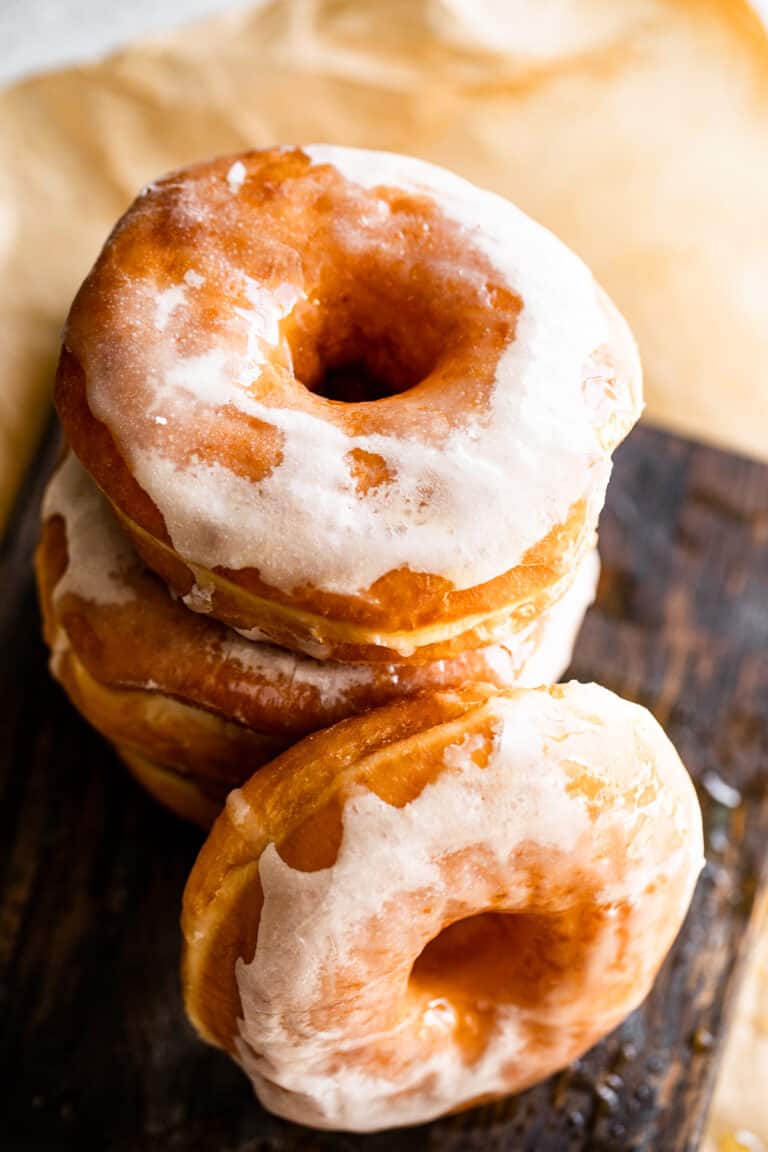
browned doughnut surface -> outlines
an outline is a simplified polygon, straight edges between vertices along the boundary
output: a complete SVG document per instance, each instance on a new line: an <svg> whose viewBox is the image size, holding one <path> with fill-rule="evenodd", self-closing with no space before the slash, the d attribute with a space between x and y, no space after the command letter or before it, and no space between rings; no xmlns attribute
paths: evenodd
<svg viewBox="0 0 768 1152"><path fill-rule="evenodd" d="M594 591L597 563L592 555L567 596L551 612L505 643L424 665L345 666L324 663L242 638L218 622L189 611L142 562L120 532L109 505L73 455L69 453L53 477L45 501L43 530L37 556L37 574L48 642L53 650L52 669L77 708L119 751L144 781L165 768L174 774L165 781L177 785L179 773L187 781L176 809L188 815L190 787L203 790L198 819L209 822L230 789L248 778L257 767L306 734L373 706L432 687L452 686L474 678L497 684L557 679L568 662L573 641Z"/></svg>
<svg viewBox="0 0 768 1152"><path fill-rule="evenodd" d="M506 203L428 166L402 160L417 184L399 187L379 154L287 149L246 154L179 172L145 190L114 231L70 311L57 379L56 400L73 448L114 505L144 558L190 604L242 629L259 628L277 643L338 660L425 660L490 642L494 628L519 629L561 595L592 541L612 450L637 416L641 393L635 352L623 322L572 255ZM493 243L508 255L505 230L532 239L520 262L540 257L546 271L516 278L493 257ZM342 170L350 155L384 165L381 183L354 180ZM552 381L552 397L543 399L535 377ZM554 302L563 268L573 282ZM509 366L510 349L522 356L522 366Z"/></svg>
<svg viewBox="0 0 768 1152"><path fill-rule="evenodd" d="M614 1026L644 998L685 913L702 861L701 817L691 781L664 733L648 712L597 686L572 683L551 688L494 690L474 684L453 692L427 694L351 719L302 741L231 794L191 874L184 897L185 999L191 1018L205 1038L228 1049L249 1074L262 1104L286 1117L318 1127L366 1130L420 1122L469 1103L520 1090L574 1059Z"/></svg>

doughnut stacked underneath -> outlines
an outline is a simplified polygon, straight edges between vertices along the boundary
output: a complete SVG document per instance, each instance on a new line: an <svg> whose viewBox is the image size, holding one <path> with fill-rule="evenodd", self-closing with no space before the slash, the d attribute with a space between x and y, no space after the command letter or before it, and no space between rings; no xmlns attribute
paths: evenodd
<svg viewBox="0 0 768 1152"><path fill-rule="evenodd" d="M458 686L476 679L498 686L556 682L569 662L575 637L594 594L599 567L596 550L588 553L566 595L537 619L495 644L423 664L342 664L325 662L245 638L217 621L189 610L140 559L108 503L72 452L67 454L49 483L43 506L43 528L37 555L37 573L47 641L53 652L51 668L77 708L114 745L130 770L156 798L185 817L208 826L220 811L229 790L245 782L255 769L306 735L346 717L429 688Z"/></svg>
<svg viewBox="0 0 768 1152"><path fill-rule="evenodd" d="M38 567L55 670L73 699L153 793L193 818L210 823L229 789L296 739L347 716L427 688L482 681L501 686L559 680L597 579L596 527L615 448L640 412L641 388L637 352L625 323L576 257L507 202L423 162L381 153L314 147L261 151L188 169L146 188L116 227L71 307L57 376L56 399L72 452L51 485Z"/></svg>
<svg viewBox="0 0 768 1152"><path fill-rule="evenodd" d="M647 712L594 685L557 685L597 581L596 531L615 448L640 414L641 384L636 348L623 320L575 255L508 203L422 161L350 149L311 147L254 152L182 171L146 188L116 227L71 307L57 376L56 399L70 446L48 488L36 567L54 675L146 787L170 807L205 824L218 817L187 884L183 908L185 1001L197 1030L239 1060L266 1107L312 1125L363 1130L416 1122L527 1086L584 1051L643 999L685 913L701 861L700 817L690 781L667 738Z"/></svg>

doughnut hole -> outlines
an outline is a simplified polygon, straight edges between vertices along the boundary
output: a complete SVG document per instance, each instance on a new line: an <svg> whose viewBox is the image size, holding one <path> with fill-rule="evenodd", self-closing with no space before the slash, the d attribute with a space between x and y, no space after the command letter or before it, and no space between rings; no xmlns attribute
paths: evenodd
<svg viewBox="0 0 768 1152"><path fill-rule="evenodd" d="M525 1026L542 1038L547 1031L547 1019L557 1005L576 1003L584 988L588 974L591 951L606 912L587 899L569 908L555 912L514 912L483 911L451 923L429 941L413 964L409 981L409 993L417 998L430 1021L449 1023L467 1061L479 1058L494 1027L497 1008L518 1009Z"/></svg>
<svg viewBox="0 0 768 1152"><path fill-rule="evenodd" d="M461 228L442 214L431 199L381 189L349 205L346 212L327 211L322 197L315 204L322 244L315 264L304 269L310 281L305 299L295 307L287 335L295 378L314 394L333 401L357 404L375 402L409 391L449 366L460 369L462 378L474 350L473 374L487 368L491 380L500 349L513 331L521 305L519 298L508 290L482 253L469 247Z"/></svg>
<svg viewBox="0 0 768 1152"><path fill-rule="evenodd" d="M370 279L363 275L353 284L337 285L317 296L300 313L291 346L294 369L297 379L310 391L329 400L348 403L369 403L408 391L432 375L450 339L446 318L441 316L434 297L437 286L424 284L410 287L391 276L369 273Z"/></svg>

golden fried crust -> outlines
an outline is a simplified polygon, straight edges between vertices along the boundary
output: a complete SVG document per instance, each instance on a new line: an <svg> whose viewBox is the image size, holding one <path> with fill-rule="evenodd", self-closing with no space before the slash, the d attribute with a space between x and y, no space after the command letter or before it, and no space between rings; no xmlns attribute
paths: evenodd
<svg viewBox="0 0 768 1152"><path fill-rule="evenodd" d="M424 695L341 723L301 742L231 794L190 875L183 902L185 1002L192 1021L205 1038L229 1050L248 1073L262 1103L282 1116L320 1127L365 1130L417 1122L480 1099L520 1090L569 1062L607 1032L642 1000L685 914L702 861L701 817L691 781L667 738L648 712L597 686L573 683L546 688L497 690L483 684Z"/></svg>
<svg viewBox="0 0 768 1152"><path fill-rule="evenodd" d="M239 791L237 808L226 807L215 823L190 876L184 894L182 924L186 945L182 971L186 1009L201 1036L232 1051L240 1003L235 978L235 961L239 956L249 960L255 947L261 897L258 860L267 844L274 841L284 860L308 872L333 864L341 837L343 804L358 786L373 791L388 803L402 806L415 796L442 768L440 740L437 757L430 755L430 731L445 725L461 725L468 733L472 727L467 717L475 710L482 724L481 708L495 691L488 685L472 684L455 691L424 694L339 723L300 742L252 777ZM244 805L258 816L245 824L237 817ZM399 747L411 749L412 755L393 755Z"/></svg>
<svg viewBox="0 0 768 1152"><path fill-rule="evenodd" d="M56 653L52 667L76 705L108 739L166 765L210 775L224 769L232 786L248 778L259 764L308 733L356 713L423 690L480 679L500 686L517 681L530 658L537 656L558 623L544 617L499 645L424 664L382 664L346 668L281 651L269 644L245 641L216 620L188 610L121 538L109 507L73 456L69 456L51 482L53 505L64 499L63 510L45 518L35 559L47 641ZM96 589L78 583L79 565L99 569ZM564 629L572 632L588 600L582 596ZM85 534L85 543L70 557L69 532ZM559 650L550 661L552 675L559 673L563 658Z"/></svg>
<svg viewBox="0 0 768 1152"><path fill-rule="evenodd" d="M504 685L523 666L528 647L522 647L519 668L510 660L507 675L484 650L461 653L448 660L416 665L373 665L341 691L327 693L295 676L295 662L286 659L285 673L269 667L270 645L253 645L263 656L263 665L248 667L228 656L232 641L247 648L220 623L189 611L181 602L172 599L161 582L148 570L137 570L129 576L136 596L126 603L98 604L69 594L54 603L54 588L67 566L66 535L60 517L45 522L35 560L47 641L52 648L62 628L88 676L106 687L142 690L150 683L157 692L239 722L279 741L292 741L353 714L429 687L449 686L477 678ZM342 670L331 665L328 670L329 685Z"/></svg>
<svg viewBox="0 0 768 1152"><path fill-rule="evenodd" d="M302 736L346 717L429 688L449 687L478 679L502 686L516 681L531 665L537 678L555 677L562 668L594 583L595 558L580 579L588 585L575 601L563 601L567 616L544 617L504 644L424 664L349 666L328 664L241 638L219 622L188 610L141 561L121 535L109 506L72 454L64 458L49 487L50 507L45 517L35 561L46 638L53 651L51 668L76 708L116 747L134 774L157 798L183 816L210 824L229 791Z"/></svg>
<svg viewBox="0 0 768 1152"><path fill-rule="evenodd" d="M594 526L588 522L585 502L575 501L567 521L555 527L525 555L519 566L482 585L458 591L442 576L400 569L392 571L352 598L307 587L288 592L264 583L256 569L210 570L192 564L173 549L163 518L155 505L135 481L105 426L93 417L87 406L85 373L65 346L57 370L56 405L74 450L113 504L123 526L144 560L181 596L187 595L196 582L212 590L211 610L217 618L235 628L268 630L278 644L341 661L433 661L487 643L489 628L503 624L522 627L557 599L575 567L594 541Z"/></svg>
<svg viewBox="0 0 768 1152"><path fill-rule="evenodd" d="M304 601L265 586L250 572L209 571L183 561L173 549L118 513L121 525L146 563L180 596L186 596L198 584L207 590L212 616L246 632L256 625L276 644L330 660L355 663L422 663L448 659L490 643L496 634L523 630L554 605L567 591L583 558L594 544L594 532L588 528L583 501L574 506L568 523L555 529L525 557L523 564L488 584L459 592L450 592L443 578L404 571L391 572L365 595L354 599L318 592ZM389 605L386 620L380 609L385 601ZM386 585L384 600L379 595Z"/></svg>
<svg viewBox="0 0 768 1152"><path fill-rule="evenodd" d="M196 777L210 784L210 794L217 797L220 805L230 790L259 767L283 750L287 742L252 729L201 708L181 702L158 691L109 687L92 678L71 648L56 652L54 659L56 677L79 712L110 742L177 773Z"/></svg>
<svg viewBox="0 0 768 1152"><path fill-rule="evenodd" d="M355 269L354 282L336 238L338 227L354 226L359 207L343 177L329 164L314 166L299 148L246 154L237 161L248 168L248 180L238 192L237 227L217 211L218 188L225 187L234 156L177 173L147 189L118 224L72 306L57 373L56 403L73 449L111 501L144 559L181 595L188 594L195 581L209 592L212 615L235 627L268 629L280 645L342 661L425 661L486 644L491 625L521 626L555 600L594 538L594 510L577 494L567 516L526 552L514 568L476 586L459 589L442 575L398 567L353 594L333 593L303 582L290 590L267 583L257 568L206 568L173 548L163 514L138 483L129 462L135 452L155 453L181 467L198 460L256 484L280 465L284 454L276 428L226 405L196 409L186 431L154 420L147 379L136 362L137 320L127 321L120 308L120 292L134 274L153 281L159 293L181 282L187 268L215 252L277 291L296 282L302 298L281 323L281 338L255 387L264 404L320 417L348 436L417 436L436 446L474 412L482 419L489 406L499 357L513 338L522 303L487 258L467 240L465 231L428 199L393 189L376 190L379 200L389 205L390 224L381 224ZM316 393L326 369L342 357L378 360L373 368L391 382L391 395L342 403ZM236 310L243 304L231 282L209 268L204 287L199 287L195 330L184 331L189 352L201 355L205 335L221 323L223 300ZM96 361L130 414L130 434L120 443L90 408ZM384 482L382 457L357 449L349 463L361 492ZM402 286L396 262L386 268L392 291L377 294L392 236L419 255ZM375 335L365 332L362 318L375 320ZM188 207L192 199L206 218L202 223ZM606 303L607 326L621 326ZM627 429L610 432L615 444ZM442 281L428 269L440 266Z"/></svg>

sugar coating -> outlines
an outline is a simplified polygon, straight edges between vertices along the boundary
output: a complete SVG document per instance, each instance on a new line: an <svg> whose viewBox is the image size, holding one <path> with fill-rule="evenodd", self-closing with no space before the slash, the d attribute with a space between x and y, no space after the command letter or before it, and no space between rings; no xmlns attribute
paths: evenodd
<svg viewBox="0 0 768 1152"><path fill-rule="evenodd" d="M588 521L597 519L612 465L603 438L608 417L625 430L638 416L641 402L640 364L628 329L618 340L610 336L606 307L586 266L557 239L506 201L430 164L390 154L313 145L305 150L315 165L332 164L353 184L369 191L371 213L385 202L376 199L376 186L394 187L433 199L440 211L465 230L468 248L481 251L523 303L515 337L500 356L488 411L470 415L439 444L416 435L349 435L316 414L261 403L258 386L268 351L279 338L279 323L296 303L295 293L269 292L237 266L230 269L232 282L240 281L249 306L232 306L206 334L207 346L192 356L182 355L170 332L149 333L142 352L158 411L173 424L188 421L190 400L214 410L227 405L278 429L283 460L267 476L253 482L221 464L190 456L182 465L173 453L132 443L129 414L122 412L106 370L89 372L88 395L91 412L113 430L135 477L161 511L175 549L198 567L256 568L267 583L287 592L305 584L332 593L355 594L396 568L439 574L463 590L510 571L551 529L565 521L574 502L585 500ZM361 493L347 462L355 449L382 457L392 480ZM604 390L581 387L589 358L611 341L613 396L606 414ZM182 209L192 219L205 220L205 206L192 186L182 195ZM196 324L189 297L171 311L173 325ZM156 298L154 283L136 281L134 292ZM230 184L246 171L239 160L229 170ZM362 242L354 230L347 230L349 245Z"/></svg>
<svg viewBox="0 0 768 1152"><path fill-rule="evenodd" d="M445 770L410 803L396 809L365 790L350 796L343 810L343 836L334 866L307 873L289 868L271 843L260 857L259 872L264 897L254 958L235 965L241 1004L237 1053L263 1104L282 1116L318 1127L365 1131L426 1121L479 1096L505 1092L504 1067L530 1051L529 1020L548 1024L562 1040L562 1059L568 1059L569 1027L603 1009L595 1023L607 1032L645 996L664 949L686 911L703 859L701 817L692 783L662 729L646 711L597 686L570 683L554 699L545 689L492 700L486 708L493 734L490 758L483 768L472 758L479 739L458 730L444 752ZM452 1035L455 1020L449 1003L414 1004L408 982L415 956L450 921L499 905L499 885L514 851L524 845L571 855L574 876L600 875L602 886L593 898L608 913L590 947L589 976L582 1000L530 1005L496 1004L490 1033L480 1055L468 1064ZM603 790L598 814L589 811L585 795L568 790L574 765L583 767ZM257 832L259 816L235 791L227 802L234 821ZM444 875L445 861L475 851L476 867L464 867L460 884ZM365 1059L376 1049L394 1054L391 1072L372 1073ZM512 888L505 893L505 911L525 910L527 892ZM611 913L620 907L629 913L622 926ZM623 983L632 971L631 992Z"/></svg>
<svg viewBox="0 0 768 1152"><path fill-rule="evenodd" d="M563 597L548 609L544 626L535 630L536 642L532 646L517 681L521 686L532 687L557 682L570 663L574 646L586 612L595 599L600 570L599 554L596 547L582 560L573 583Z"/></svg>
<svg viewBox="0 0 768 1152"><path fill-rule="evenodd" d="M233 192L239 191L246 178L246 171L245 167L241 161L236 161L229 169L226 177L228 185Z"/></svg>
<svg viewBox="0 0 768 1152"><path fill-rule="evenodd" d="M56 679L60 679L63 667L67 656L71 649L68 637L65 631L61 628L57 628L54 637L49 660L49 669L52 676Z"/></svg>
<svg viewBox="0 0 768 1152"><path fill-rule="evenodd" d="M259 643L270 644L274 643L273 637L266 631L258 627L254 627L248 629L242 628L234 629L235 632L247 640Z"/></svg>
<svg viewBox="0 0 768 1152"><path fill-rule="evenodd" d="M238 273L237 277L250 307L234 307L225 331L226 338L216 345L193 355L183 356L178 353L174 338L164 342L151 369L153 376L153 408L171 414L174 423L181 423L182 411L191 398L213 409L232 403L242 411L263 412L247 404L247 390L267 361L267 350L275 347L279 340L279 325L298 300L298 293L286 285L271 293L245 273ZM191 306L184 284L157 293L150 287L150 296L155 301L155 329L163 333L171 320L180 311L179 323L184 323L183 303ZM204 278L188 270L183 280L189 285L200 287ZM243 348L231 347L237 345L239 335L244 337ZM137 460L144 459L143 453L137 452Z"/></svg>
<svg viewBox="0 0 768 1152"><path fill-rule="evenodd" d="M183 304L186 297L186 291L183 285L174 285L158 294L156 299L155 318L155 328L160 332L164 332L171 316L178 307Z"/></svg>
<svg viewBox="0 0 768 1152"><path fill-rule="evenodd" d="M43 498L42 515L44 520L57 516L62 517L65 523L68 558L67 567L54 590L54 602L70 593L97 605L124 604L135 599L135 593L126 579L126 572L137 568L139 563L133 548L121 533L105 499L88 474L73 454L69 453L51 478Z"/></svg>
<svg viewBox="0 0 768 1152"><path fill-rule="evenodd" d="M280 648L265 644L244 642L236 633L221 644L222 657L241 666L246 674L259 678L280 680L305 685L316 690L326 705L332 706L344 700L352 688L369 684L386 676L386 668L380 672L366 665L337 664L331 665L298 655Z"/></svg>
<svg viewBox="0 0 768 1152"><path fill-rule="evenodd" d="M135 579L144 572L144 565L120 529L111 506L75 456L69 453L50 481L43 503L44 519L56 515L64 519L69 563L54 592L56 602L67 593L97 605L127 604L139 599ZM353 690L374 682L398 684L400 672L397 665L348 665L326 662L289 652L274 645L265 634L253 630L249 639L216 624L216 640L201 631L200 648L231 668L241 669L243 678L253 683L271 684L285 693L285 686L302 686L315 692L324 707L332 708L344 702ZM498 644L488 646L481 654L485 663L507 682L513 680L520 667L519 681L531 684L556 680L569 662L575 636L594 593L598 561L591 553L583 562L571 588L544 618L512 636L502 636ZM195 585L182 600L199 612L210 608L211 590Z"/></svg>
<svg viewBox="0 0 768 1152"><path fill-rule="evenodd" d="M66 594L73 594L85 601L100 605L127 604L138 599L136 588L131 584L131 576L143 570L142 562L120 528L108 502L76 457L70 452L50 480L43 502L43 518L60 516L64 519L69 563L55 589L54 598L58 601ZM326 705L332 706L345 698L351 688L381 678L382 673L367 666L325 664L264 643L249 642L234 632L221 627L219 642L206 644L221 660L240 666L245 677L282 684L300 683L315 690ZM185 601L210 598L210 592L196 586Z"/></svg>
<svg viewBox="0 0 768 1152"><path fill-rule="evenodd" d="M181 597L184 604L193 611L205 615L210 614L213 602L213 587L194 583L190 591Z"/></svg>

